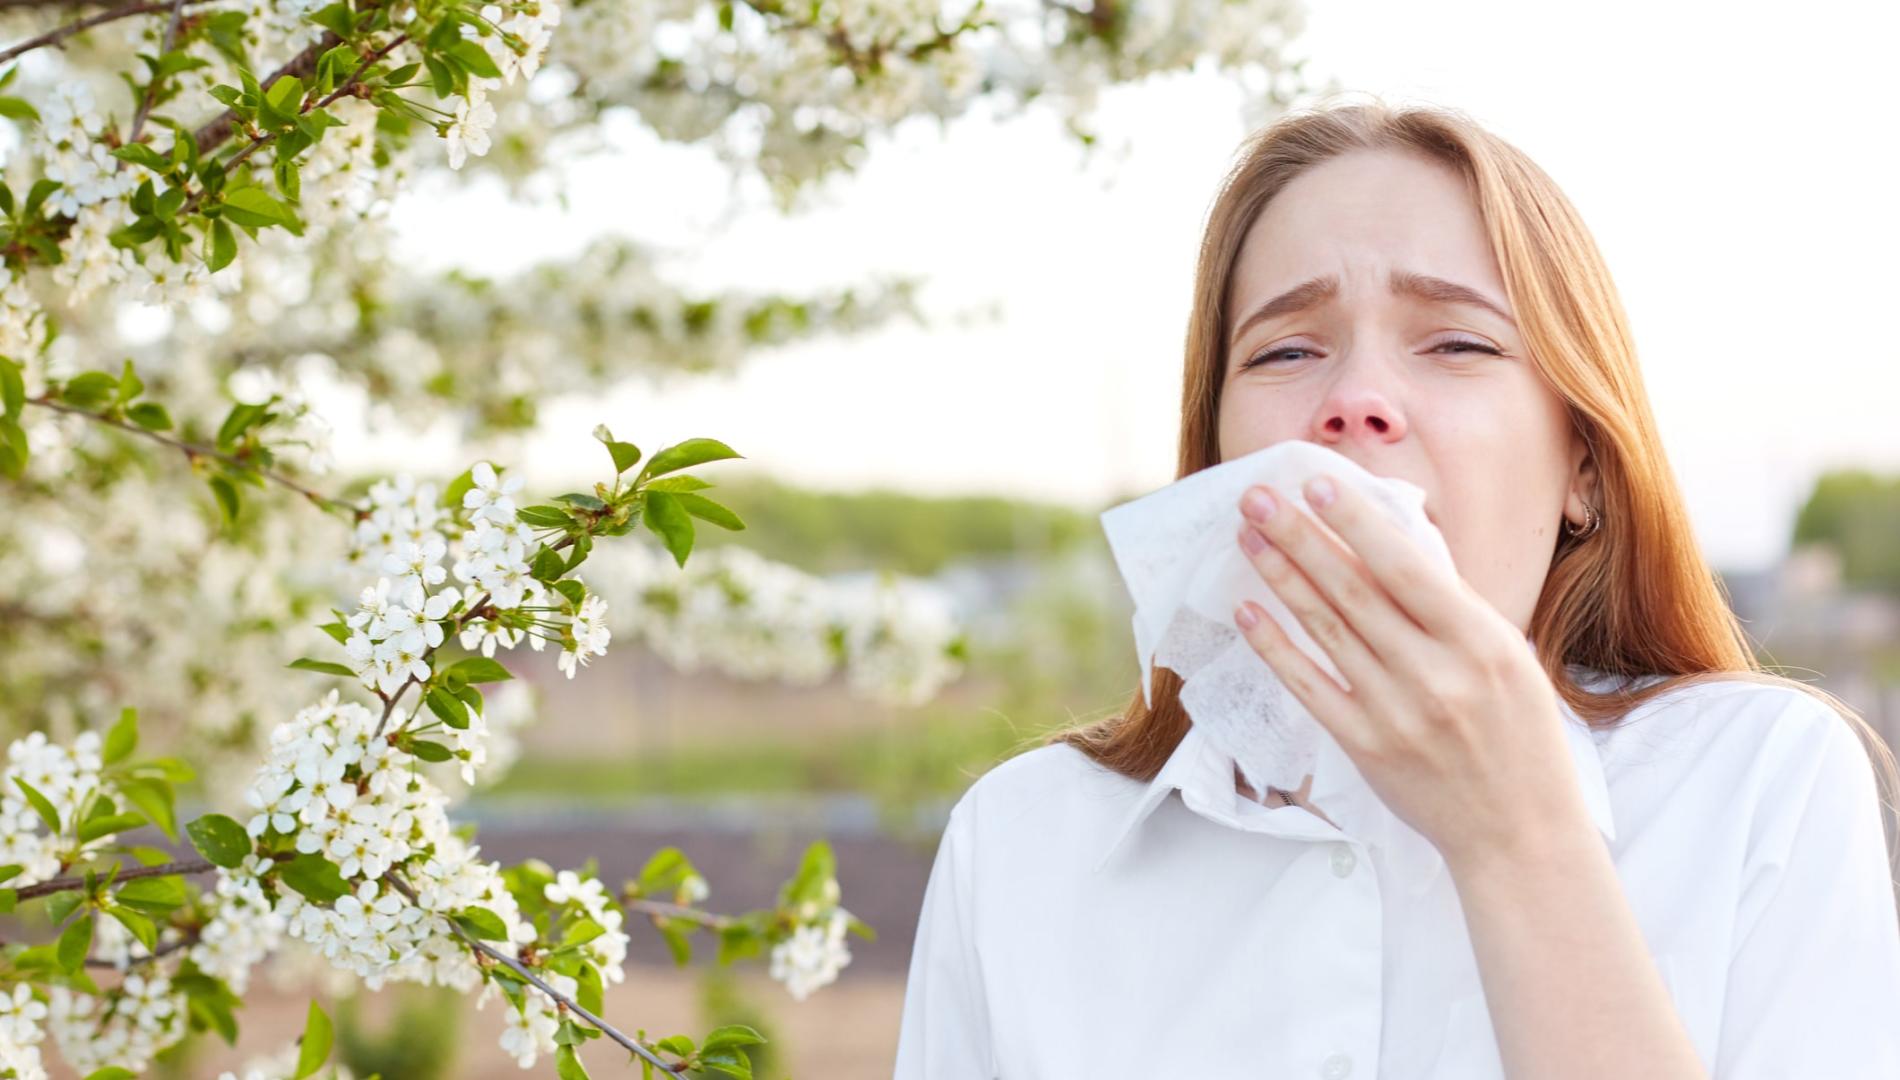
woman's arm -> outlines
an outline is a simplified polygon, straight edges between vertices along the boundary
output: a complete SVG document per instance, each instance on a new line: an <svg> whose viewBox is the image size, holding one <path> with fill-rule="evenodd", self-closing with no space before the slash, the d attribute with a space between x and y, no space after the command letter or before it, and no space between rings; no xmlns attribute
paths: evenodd
<svg viewBox="0 0 1900 1080"><path fill-rule="evenodd" d="M1716 1080L1784 1080L1791 1077L1868 1080L1900 1077L1900 921L1877 790L1869 756L1853 728L1821 701L1792 690L1757 752L1771 764L1759 790L1737 793L1735 812L1748 836L1734 923L1718 1044L1710 1068ZM1580 806L1567 824L1481 855L1449 855L1507 1074L1524 1078L1706 1076L1657 973L1604 846ZM1684 852L1684 888L1694 890L1693 852Z"/></svg>
<svg viewBox="0 0 1900 1080"><path fill-rule="evenodd" d="M1459 895L1507 1076L1529 1080L1599 1080L1604 1077L1643 1077L1652 1080L1703 1080L1708 1076L1677 1013L1626 898L1608 850L1580 802L1563 824L1523 835L1517 845L1446 858Z"/></svg>
<svg viewBox="0 0 1900 1080"><path fill-rule="evenodd" d="M893 1080L986 1080L994 1076L988 1016L970 918L970 896L974 875L970 829L973 795L968 792L951 810L939 843L922 904L904 998Z"/></svg>

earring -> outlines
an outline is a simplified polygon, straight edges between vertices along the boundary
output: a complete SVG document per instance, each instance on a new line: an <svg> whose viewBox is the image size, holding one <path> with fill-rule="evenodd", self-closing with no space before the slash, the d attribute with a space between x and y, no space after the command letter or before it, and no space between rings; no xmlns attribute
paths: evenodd
<svg viewBox="0 0 1900 1080"><path fill-rule="evenodd" d="M1600 526L1601 516L1595 507L1585 502L1586 519L1585 524L1580 528L1573 528L1566 518L1564 525L1566 534L1575 539L1585 539L1594 534Z"/></svg>

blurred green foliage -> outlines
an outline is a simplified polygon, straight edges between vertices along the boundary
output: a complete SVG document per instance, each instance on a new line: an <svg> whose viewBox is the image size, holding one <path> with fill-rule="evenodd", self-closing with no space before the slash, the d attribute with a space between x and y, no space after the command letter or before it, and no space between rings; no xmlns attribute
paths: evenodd
<svg viewBox="0 0 1900 1080"><path fill-rule="evenodd" d="M1793 539L1794 544L1821 543L1834 549L1840 555L1843 585L1900 592L1900 476L1883 477L1863 469L1829 471L1820 477L1797 515Z"/></svg>
<svg viewBox="0 0 1900 1080"><path fill-rule="evenodd" d="M438 1080L453 1076L467 996L450 988L395 984L373 992L363 990L336 1001L336 1059L359 1077L377 1076L407 1080ZM374 1025L363 1020L365 1010L378 1018Z"/></svg>
<svg viewBox="0 0 1900 1080"><path fill-rule="evenodd" d="M736 534L704 529L702 547L737 542L765 556L821 575L873 567L906 574L930 575L956 559L1019 555L1033 557L1067 551L1089 542L1101 543L1102 534L1097 513L1053 504L991 496L937 497L888 491L828 492L799 488L766 479L719 481L720 498L747 523L747 529Z"/></svg>
<svg viewBox="0 0 1900 1080"><path fill-rule="evenodd" d="M753 1076L759 1080L791 1080L786 1074L781 1052L777 1049L779 1034L764 1007L759 1001L744 992L733 968L727 965L702 965L699 1008L702 1028L709 1031L725 1025L745 1025L760 1033L767 1041L747 1048Z"/></svg>

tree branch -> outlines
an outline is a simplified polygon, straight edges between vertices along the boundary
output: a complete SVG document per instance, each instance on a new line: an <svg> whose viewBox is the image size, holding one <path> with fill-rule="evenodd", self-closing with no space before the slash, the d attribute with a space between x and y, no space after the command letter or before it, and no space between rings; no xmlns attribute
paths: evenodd
<svg viewBox="0 0 1900 1080"><path fill-rule="evenodd" d="M56 45L68 38L98 25L137 15L170 10L176 7L212 2L212 0L135 0L43 33L0 51L0 63L5 63L27 52L49 45ZM29 7L54 6L48 3L10 3L0 0L0 7Z"/></svg>
<svg viewBox="0 0 1900 1080"><path fill-rule="evenodd" d="M638 899L622 900L622 907L631 912L657 917L679 918L691 920L712 929L722 929L734 922L733 918L661 901Z"/></svg>
<svg viewBox="0 0 1900 1080"><path fill-rule="evenodd" d="M138 142L143 127L156 98L160 79L154 76L141 97L125 141L129 144ZM161 59L171 51L175 42L184 0L172 0L170 18L158 53Z"/></svg>
<svg viewBox="0 0 1900 1080"><path fill-rule="evenodd" d="M359 519L367 516L367 510L355 504L323 495L271 470L259 467L238 457L211 448L185 442L167 435L97 413L54 401L46 396L27 399L26 403L81 417L153 440L181 451L189 462L201 457L212 458L244 470L256 473L301 495L326 511L334 507L346 508Z"/></svg>
<svg viewBox="0 0 1900 1080"><path fill-rule="evenodd" d="M205 859L196 859L123 870L113 878L115 883L149 877L196 874L214 869L216 865ZM44 882L21 887L17 891L17 900L24 901L55 893L85 888L87 883L84 876L49 879Z"/></svg>
<svg viewBox="0 0 1900 1080"><path fill-rule="evenodd" d="M444 917L450 929L471 949L503 964L568 1010L574 1012L604 1034L653 1065L666 1075L683 1080L682 1074L667 1064L642 1043L629 1037L570 998L556 990L515 959L468 934L454 919ZM413 904L418 902L417 893L400 877L390 870L384 878Z"/></svg>

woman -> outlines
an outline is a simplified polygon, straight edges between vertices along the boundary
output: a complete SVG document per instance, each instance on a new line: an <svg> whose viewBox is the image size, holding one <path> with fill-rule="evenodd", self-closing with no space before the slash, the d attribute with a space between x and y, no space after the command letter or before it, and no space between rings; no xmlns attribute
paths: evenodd
<svg viewBox="0 0 1900 1080"><path fill-rule="evenodd" d="M1350 488L1309 513L1256 487L1238 543L1344 675L1336 684L1256 610L1236 612L1236 627L1345 750L1383 801L1446 857L1436 880L1403 890L1382 878L1381 852L1337 828L1299 793L1253 793L1188 721L1173 671L1156 670L1152 710L1137 690L1121 716L1060 732L981 776L951 810L923 903L903 1012L897 1080L1256 1076L1270 1078L1900 1078L1900 928L1870 747L1893 785L1894 758L1860 717L1824 692L1762 671L1696 545L1643 391L1626 322L1600 254L1570 203L1525 155L1453 110L1354 103L1286 115L1250 141L1213 204L1201 250L1187 345L1179 476L1291 437L1323 444L1369 469L1421 485L1459 573L1440 576Z"/></svg>

